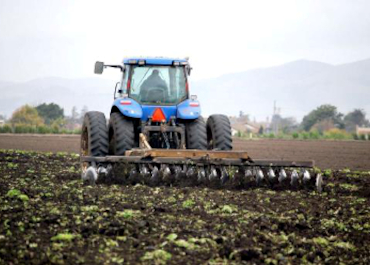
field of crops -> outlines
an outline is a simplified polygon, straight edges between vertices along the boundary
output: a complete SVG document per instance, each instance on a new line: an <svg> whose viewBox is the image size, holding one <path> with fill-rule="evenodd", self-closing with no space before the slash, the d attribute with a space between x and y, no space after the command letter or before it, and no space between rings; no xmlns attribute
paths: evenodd
<svg viewBox="0 0 370 265"><path fill-rule="evenodd" d="M35 264L48 263L73 264L77 263L136 264L200 264L255 263L278 264L323 263L370 264L370 172L347 170L337 171L325 170L325 181L324 192L320 194L311 190L275 190L267 188L231 189L214 189L202 187L150 187L143 185L123 185L105 181L93 187L82 183L80 179L78 156L64 153L43 153L8 150L1 150L0 158L0 264L29 263Z"/></svg>

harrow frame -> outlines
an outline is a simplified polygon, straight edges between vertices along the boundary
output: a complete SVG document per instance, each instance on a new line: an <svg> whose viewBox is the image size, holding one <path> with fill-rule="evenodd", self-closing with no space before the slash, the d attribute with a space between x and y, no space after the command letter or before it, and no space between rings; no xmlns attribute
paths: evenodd
<svg viewBox="0 0 370 265"><path fill-rule="evenodd" d="M265 168L270 167L308 168L314 168L314 160L301 161L256 159L251 159L247 152L239 151L224 151L202 150L157 149L132 149L134 150L126 151L125 156L107 156L103 157L85 156L81 156L81 162L110 163L123 163L146 164L156 164L183 165L206 166L210 165L221 166L226 166L253 167L253 166Z"/></svg>

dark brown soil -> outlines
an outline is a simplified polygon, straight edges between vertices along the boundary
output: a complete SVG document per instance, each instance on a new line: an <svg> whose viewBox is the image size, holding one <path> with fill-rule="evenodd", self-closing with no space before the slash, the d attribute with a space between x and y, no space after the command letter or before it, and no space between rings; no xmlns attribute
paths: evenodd
<svg viewBox="0 0 370 265"><path fill-rule="evenodd" d="M324 169L328 168L333 169L340 169L349 168L353 170L370 170L370 141L362 141L330 140L286 140L274 139L252 140L247 140L234 139L233 145L235 150L247 150L252 158L259 158L295 160L314 160L318 167Z"/></svg>
<svg viewBox="0 0 370 265"><path fill-rule="evenodd" d="M80 153L80 135L54 135L32 134L34 135L26 134L0 134L0 149L13 149L34 151L51 152L69 152Z"/></svg>
<svg viewBox="0 0 370 265"><path fill-rule="evenodd" d="M321 264L370 264L370 172L347 171L325 172L326 185L322 195L310 190L293 191L289 190L277 191L265 188L253 188L245 190L186 187L151 187L143 185L121 185L102 183L92 187L84 185L80 179L78 157L74 155L52 154L18 151L0 151L0 264L47 264L51 263L68 264L84 263L89 264L165 264L224 264L228 263L263 264Z"/></svg>
<svg viewBox="0 0 370 265"><path fill-rule="evenodd" d="M320 140L281 140L277 139L247 140L234 139L233 145L235 150L247 150L252 158L269 159L308 160L314 160L319 168L325 169L328 168L337 170L347 168L354 170L370 170L370 141L342 141ZM26 135L0 134L0 149L13 149L37 151L57 152L62 151L79 153L80 135Z"/></svg>

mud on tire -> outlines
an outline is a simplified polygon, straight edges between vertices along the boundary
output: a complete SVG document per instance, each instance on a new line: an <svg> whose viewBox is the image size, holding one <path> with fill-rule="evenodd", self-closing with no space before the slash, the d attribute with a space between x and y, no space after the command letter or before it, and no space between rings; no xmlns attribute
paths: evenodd
<svg viewBox="0 0 370 265"><path fill-rule="evenodd" d="M210 116L207 121L207 133L208 149L228 150L232 150L232 142L231 129L230 122L227 116L219 114L215 114Z"/></svg>
<svg viewBox="0 0 370 265"><path fill-rule="evenodd" d="M186 131L186 148L188 149L192 149L207 150L207 138L206 125L203 118L199 116L199 118L193 121L185 123Z"/></svg>
<svg viewBox="0 0 370 265"><path fill-rule="evenodd" d="M125 155L125 151L132 149L135 145L135 138L134 125L133 121L127 118L120 113L116 112L117 113L112 113L110 118L109 125L109 154L116 155Z"/></svg>
<svg viewBox="0 0 370 265"><path fill-rule="evenodd" d="M82 127L81 140L80 151L81 155L88 156L106 156L108 153L109 140L108 139L108 132L105 117L103 113L95 111L90 111L85 114Z"/></svg>

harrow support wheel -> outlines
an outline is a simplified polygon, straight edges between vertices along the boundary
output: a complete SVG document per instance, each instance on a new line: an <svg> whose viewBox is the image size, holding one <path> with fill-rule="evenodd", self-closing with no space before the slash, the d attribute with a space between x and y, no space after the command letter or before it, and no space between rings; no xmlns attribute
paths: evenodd
<svg viewBox="0 0 370 265"><path fill-rule="evenodd" d="M108 132L106 124L106 120L104 114L100 112L94 111L90 111L85 114L83 123L82 128L81 141L80 150L81 156L106 156L108 153L108 144L109 146L108 137Z"/></svg>
<svg viewBox="0 0 370 265"><path fill-rule="evenodd" d="M105 157L108 153L108 145L109 147L108 132L105 117L103 113L95 111L90 111L85 114L83 122L82 129L80 147L80 156ZM94 162L87 162L81 161L82 179L87 180L92 184L97 180L97 174L91 166L97 164Z"/></svg>
<svg viewBox="0 0 370 265"><path fill-rule="evenodd" d="M207 123L207 133L208 145L208 149L228 150L232 150L232 142L231 127L230 122L227 116L219 114L215 114L217 115L212 115L208 118Z"/></svg>
<svg viewBox="0 0 370 265"><path fill-rule="evenodd" d="M125 155L125 152L135 147L135 136L134 125L133 121L127 118L120 113L116 112L117 113L112 113L110 118L109 125L109 154L114 155Z"/></svg>

